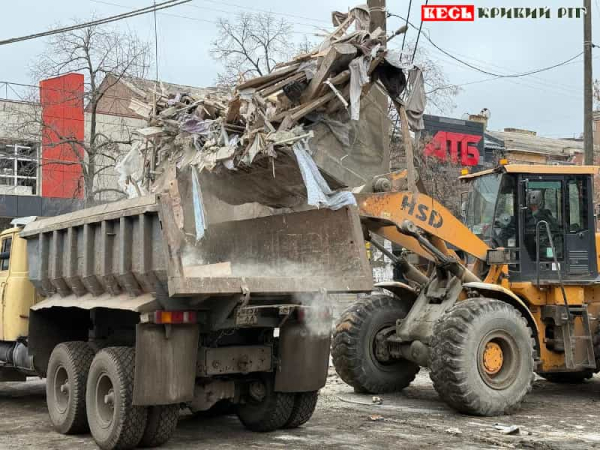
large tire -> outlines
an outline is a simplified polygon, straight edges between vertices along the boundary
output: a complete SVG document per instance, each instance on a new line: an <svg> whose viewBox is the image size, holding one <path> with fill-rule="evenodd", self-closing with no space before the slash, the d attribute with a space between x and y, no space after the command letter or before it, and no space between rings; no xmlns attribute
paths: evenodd
<svg viewBox="0 0 600 450"><path fill-rule="evenodd" d="M148 407L148 414L146 426L144 433L139 445L141 447L157 447L167 442L175 432L177 425L179 413L179 404L170 405L152 406Z"/></svg>
<svg viewBox="0 0 600 450"><path fill-rule="evenodd" d="M46 396L49 415L54 428L62 434L73 434L84 433L88 431L88 426L86 414L86 387L88 372L94 356L94 352L86 342L64 342L55 347L50 357L47 371L46 386Z"/></svg>
<svg viewBox="0 0 600 450"><path fill-rule="evenodd" d="M140 443L146 427L147 417L147 408L132 405L135 364L135 353L133 349L128 347L108 347L97 353L91 365L88 377L86 400L88 421L91 433L98 446L104 450L135 448Z"/></svg>
<svg viewBox="0 0 600 450"><path fill-rule="evenodd" d="M513 307L501 301L483 298L476 298L457 303L435 324L431 344L431 368L430 375L436 390L442 399L453 408L464 413L485 416L493 416L511 413L518 409L524 397L531 389L534 377L534 361L535 353L531 330L523 316Z"/></svg>
<svg viewBox="0 0 600 450"><path fill-rule="evenodd" d="M311 392L304 392L295 394L294 403L290 417L284 427L289 429L298 427L309 421L315 410L318 401L319 391L315 391Z"/></svg>
<svg viewBox="0 0 600 450"><path fill-rule="evenodd" d="M269 432L284 427L290 418L293 409L295 395L288 393L274 392L274 384L272 375L266 374L253 383L262 383L264 391L264 395L261 400L256 400L249 393L246 397L246 402L242 404L238 405L237 412L238 417L244 426L251 431L260 432Z"/></svg>
<svg viewBox="0 0 600 450"><path fill-rule="evenodd" d="M341 379L354 388L356 392L373 394L400 391L410 385L420 368L417 364L404 359L397 359L387 362L380 362L375 355L374 348L375 337L379 331L395 324L397 319L403 319L408 313L412 304L408 301L383 294L374 294L361 300L345 311L337 322L333 337L332 356L334 366Z"/></svg>

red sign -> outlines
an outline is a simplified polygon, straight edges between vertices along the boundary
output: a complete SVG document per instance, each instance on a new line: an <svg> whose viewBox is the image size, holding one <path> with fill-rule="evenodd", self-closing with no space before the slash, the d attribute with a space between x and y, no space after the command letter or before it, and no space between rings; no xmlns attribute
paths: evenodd
<svg viewBox="0 0 600 450"><path fill-rule="evenodd" d="M463 166L473 166L478 165L480 156L479 151L476 146L481 140L482 136L442 131L438 131L433 138L427 145L424 150L425 156L433 156L442 161L446 161L449 152L452 163L458 164L460 155L460 164Z"/></svg>
<svg viewBox="0 0 600 450"><path fill-rule="evenodd" d="M422 21L474 21L475 17L475 9L474 5L422 5Z"/></svg>

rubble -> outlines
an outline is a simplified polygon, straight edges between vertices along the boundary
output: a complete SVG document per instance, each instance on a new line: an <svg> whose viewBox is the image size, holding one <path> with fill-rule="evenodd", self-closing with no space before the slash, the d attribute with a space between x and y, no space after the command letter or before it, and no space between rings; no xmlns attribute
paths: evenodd
<svg viewBox="0 0 600 450"><path fill-rule="evenodd" d="M356 166L369 168L369 156L353 150L358 133L370 133L385 141L385 126L378 129L371 116L361 119L361 103L369 93L376 80L380 79L387 90L397 98L406 85L406 78L398 65L391 64L390 56L385 49L386 36L379 28L369 33L369 14L367 6L358 6L345 14L333 12L335 30L327 36L318 48L279 65L269 74L243 81L230 90L217 90L202 96L181 92L174 96L156 92L154 104L146 104L137 99L132 101L130 107L148 119L147 127L136 130L153 154L145 156L143 177L133 182L143 184L149 179L154 179L154 192L165 184L164 175L167 167L174 165L181 170L190 166L200 174L194 179L202 189L230 204L237 205L254 201L275 208L300 206L304 204L337 208L354 202L354 197L336 191L352 184L359 185L375 173L363 175L343 164L344 158L358 157ZM315 150L332 153L336 144L342 148L336 170L327 170L327 159L335 158L328 154L316 154ZM372 169L376 174L388 170L383 159ZM363 142L364 148L373 148L373 142ZM330 142L330 135L336 139L335 146ZM348 174L355 179L348 182Z"/></svg>

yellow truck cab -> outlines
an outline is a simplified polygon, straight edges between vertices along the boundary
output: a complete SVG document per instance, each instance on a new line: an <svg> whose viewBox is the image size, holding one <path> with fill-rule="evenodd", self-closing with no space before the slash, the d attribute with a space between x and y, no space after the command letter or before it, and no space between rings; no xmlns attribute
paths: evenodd
<svg viewBox="0 0 600 450"><path fill-rule="evenodd" d="M24 380L26 375L34 372L25 345L28 333L29 315L29 309L35 303L37 295L33 284L29 281L26 245L26 241L19 236L22 227L16 226L0 233L0 341L0 359L3 363L0 367L0 381L13 381Z"/></svg>

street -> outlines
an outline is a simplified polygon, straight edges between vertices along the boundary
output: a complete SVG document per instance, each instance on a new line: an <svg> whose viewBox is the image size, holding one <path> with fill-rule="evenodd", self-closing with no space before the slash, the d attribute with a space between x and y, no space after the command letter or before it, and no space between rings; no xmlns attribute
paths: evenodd
<svg viewBox="0 0 600 450"><path fill-rule="evenodd" d="M600 448L600 432L598 428L600 391L600 377L581 385L557 385L538 379L531 394L526 398L522 410L516 415L491 418L462 416L447 407L439 399L425 370L419 374L413 385L400 394L381 395L382 405L373 405L372 396L355 394L331 369L327 385L322 391L318 407L312 419L304 426L296 430L259 434L245 430L234 415L208 419L194 417L182 411L176 435L162 449L231 449L248 448L370 449L393 448L415 449L434 448L469 449L493 448L578 449ZM96 449L90 435L63 436L52 430L46 411L44 381L33 380L26 383L5 383L0 386L0 449ZM493 427L497 424L519 426L519 434L506 435Z"/></svg>

